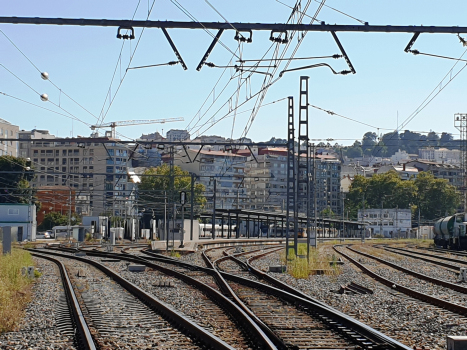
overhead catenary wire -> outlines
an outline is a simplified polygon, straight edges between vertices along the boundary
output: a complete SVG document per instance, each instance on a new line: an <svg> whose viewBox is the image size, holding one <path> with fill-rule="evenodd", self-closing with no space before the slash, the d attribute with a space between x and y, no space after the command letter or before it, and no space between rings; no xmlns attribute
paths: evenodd
<svg viewBox="0 0 467 350"><path fill-rule="evenodd" d="M268 88L264 89L260 96L259 95L255 104L256 109L252 113L248 122L242 134L242 137L246 137L252 125L264 99L270 86L269 84ZM295 48L290 57L293 58L298 50L305 37L307 33L306 32L301 35ZM282 50L282 54L280 58L283 58L288 49L289 46L292 41L296 31L291 33L289 41L286 45L285 49ZM301 13L297 23L301 23L310 5L311 1L312 0L308 0L303 13ZM322 0L314 15L312 18L311 23L313 23L321 10L326 0ZM269 78L269 82L271 82L275 73L277 72L278 68L274 68L272 74ZM292 61L288 60L283 70L287 70L288 67ZM278 77L281 78L281 76Z"/></svg>
<svg viewBox="0 0 467 350"><path fill-rule="evenodd" d="M128 70L126 70L117 87L112 98L111 97L111 90L112 82L110 85L108 94L106 96L101 113L100 124L103 124L104 120L108 113L111 107L112 106L126 76L127 76ZM139 36L137 42L133 51L131 52L130 57L127 68L129 68L136 52L139 46L141 39L146 28L143 28L140 35ZM154 0L150 9L148 12L148 16L147 16L146 20L148 20L153 9L156 0ZM105 113L103 111L106 103L107 97L108 95L109 97L109 105ZM117 68L115 68L114 75L115 73ZM131 40L130 43L131 45ZM130 49L131 51L131 46ZM112 80L113 82L113 77Z"/></svg>
<svg viewBox="0 0 467 350"><path fill-rule="evenodd" d="M324 109L320 107L311 104L307 104L311 107L322 111L325 112L330 115L334 115L351 121L370 127L375 129L382 130L392 130L394 129L387 128L383 128L375 126L359 121L355 119L350 118L334 112L329 110Z"/></svg>
<svg viewBox="0 0 467 350"><path fill-rule="evenodd" d="M39 96L41 96L41 94L30 85L2 64L0 64L1 68L2 67L13 76L30 89ZM70 112L66 110L49 99L48 98L48 102L70 115L70 119L76 120L88 126L92 125L82 120L74 115ZM6 96L13 97L10 95L8 95L5 93L2 94ZM20 100L23 101L21 99L17 98L14 99Z"/></svg>
<svg viewBox="0 0 467 350"><path fill-rule="evenodd" d="M81 108L89 114L95 118L98 119L98 117L96 116L91 112L75 100L53 82L53 81L49 76L47 80L48 81L56 88L59 90L61 95L62 93ZM6 38L26 59L39 73L43 73L41 71L32 61L6 34L1 29L0 31ZM59 102L59 106L61 105Z"/></svg>
<svg viewBox="0 0 467 350"><path fill-rule="evenodd" d="M409 123L436 97L465 67L465 65L461 68L459 72L457 72L453 78L452 75L450 79L441 89L440 87L444 80L450 75L451 75L454 69L459 62L459 61L467 53L467 48L458 59L451 68L436 86L418 107L398 126L398 130L405 127ZM438 92L429 101L429 99L438 88Z"/></svg>
<svg viewBox="0 0 467 350"><path fill-rule="evenodd" d="M210 32L205 26L204 28L203 24L198 20L187 10L176 0L170 0L175 6L181 10L184 14L195 22L199 23L203 28L203 30L207 33L214 39L215 35ZM238 57L234 52L219 39L220 40L217 40L222 47L223 47L235 56Z"/></svg>
<svg viewBox="0 0 467 350"><path fill-rule="evenodd" d="M120 81L122 81L121 72L121 60L123 49L125 45L125 40L123 40L115 67L113 73L110 83L108 90L107 88L107 93L100 111L100 115L101 117L107 100L107 96L110 94L112 85L118 68L120 65ZM136 15L138 9L140 4L141 0L138 0L138 3L132 17L132 21ZM148 9L148 19L150 14L149 10L149 6Z"/></svg>
<svg viewBox="0 0 467 350"><path fill-rule="evenodd" d="M67 113L68 115L54 111L52 110L38 105L8 94L3 92L0 92L3 95L22 102L48 111L68 118L74 120L76 120L84 124L88 127L92 125L82 120L63 108L61 106L60 101L58 105L49 99L48 102L52 103L55 106ZM41 72L39 69L27 55L2 31L2 33L10 42L28 61L40 74ZM40 93L11 71L3 65L1 66L17 79L33 91L40 96ZM93 116L97 120L98 118L81 105L68 95L61 90L63 89L60 88L51 81L49 76L48 80L55 87L60 90L60 95L62 92L69 98L87 112ZM133 19L140 3L139 1L137 8L133 15ZM127 137L119 133L122 137L128 138ZM126 148L131 151L131 148L125 147ZM154 5L155 0L154 0L153 5Z"/></svg>

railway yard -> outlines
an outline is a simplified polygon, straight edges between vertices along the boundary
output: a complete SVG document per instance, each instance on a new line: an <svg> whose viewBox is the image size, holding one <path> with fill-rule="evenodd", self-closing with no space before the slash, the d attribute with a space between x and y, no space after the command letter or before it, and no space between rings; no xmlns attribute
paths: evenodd
<svg viewBox="0 0 467 350"><path fill-rule="evenodd" d="M50 246L38 245L30 251L40 275L33 284L31 301L25 309L23 319L13 331L0 334L0 349L411 349L446 349L446 336L464 335L467 318L467 283L458 281L460 269L467 266L467 255L403 241L383 241L362 243L334 242L319 244L317 256L323 258L332 256L340 259L329 264L329 269L317 270L307 278L295 278L290 273L269 272L271 266L281 266L286 262L283 245L272 243L213 246L206 246L198 251L182 255L148 250L148 244L115 246L111 253L104 246L90 245L78 249L67 246Z"/></svg>

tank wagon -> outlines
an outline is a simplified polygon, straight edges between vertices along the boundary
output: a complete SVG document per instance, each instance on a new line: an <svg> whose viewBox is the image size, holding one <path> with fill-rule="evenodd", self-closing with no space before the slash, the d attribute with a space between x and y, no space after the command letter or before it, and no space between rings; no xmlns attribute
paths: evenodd
<svg viewBox="0 0 467 350"><path fill-rule="evenodd" d="M435 245L438 246L449 249L462 250L467 250L467 238L466 234L467 218L467 213L461 213L443 218L437 221L434 226L434 231L435 235L434 240Z"/></svg>

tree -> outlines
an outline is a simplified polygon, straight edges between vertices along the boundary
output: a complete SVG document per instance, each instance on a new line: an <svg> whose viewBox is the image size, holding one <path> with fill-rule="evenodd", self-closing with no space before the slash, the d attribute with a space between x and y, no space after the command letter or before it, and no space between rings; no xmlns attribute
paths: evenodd
<svg viewBox="0 0 467 350"><path fill-rule="evenodd" d="M390 208L411 209L414 215L418 213L418 209L420 209L420 213L423 218L430 220L446 215L454 213L459 204L459 195L454 186L450 185L445 179L436 179L430 172L422 172L418 174L417 178L408 180L401 180L397 171L390 171L386 173L373 175L370 179L362 176L355 176L354 180L346 197L346 208L350 213L352 217L356 217L358 209L367 208Z"/></svg>
<svg viewBox="0 0 467 350"><path fill-rule="evenodd" d="M37 203L37 198L35 197L36 191L30 187L29 183L34 177L34 171L28 168L30 165L28 160L24 158L18 158L11 156L0 156L1 184L2 190L0 190L0 203Z"/></svg>
<svg viewBox="0 0 467 350"><path fill-rule="evenodd" d="M38 227L39 230L49 230L53 228L55 226L68 226L69 219L67 214L62 214L59 212L50 212L45 215L43 220L42 222ZM74 225L80 222L80 218L76 213L72 213L71 216L71 225Z"/></svg>
<svg viewBox="0 0 467 350"><path fill-rule="evenodd" d="M350 158L362 157L363 154L361 144L359 141L355 141L353 145L347 148L346 155Z"/></svg>
<svg viewBox="0 0 467 350"><path fill-rule="evenodd" d="M431 220L444 216L454 214L460 203L460 197L454 186L450 185L445 179L436 179L432 173L426 172L421 172L415 180L415 184L418 190L417 205L420 210L420 214L423 218Z"/></svg>
<svg viewBox="0 0 467 350"><path fill-rule="evenodd" d="M377 134L373 132L368 132L364 134L362 141L362 145L363 153L366 155L370 155L372 154L377 143Z"/></svg>
<svg viewBox="0 0 467 350"><path fill-rule="evenodd" d="M191 176L189 172L182 170L179 166L174 166L173 173L173 180L171 178L170 165L164 164L156 168L153 167L146 170L142 177L141 182L138 186L138 206L143 207L147 213L154 211L154 216L161 219L164 215L163 211L165 198L167 197L167 203L179 203L180 199L180 191L186 191L186 202L189 206L191 199ZM201 210L207 202L203 194L205 190L205 185L197 183L194 187L194 209ZM173 181L173 187L170 186Z"/></svg>

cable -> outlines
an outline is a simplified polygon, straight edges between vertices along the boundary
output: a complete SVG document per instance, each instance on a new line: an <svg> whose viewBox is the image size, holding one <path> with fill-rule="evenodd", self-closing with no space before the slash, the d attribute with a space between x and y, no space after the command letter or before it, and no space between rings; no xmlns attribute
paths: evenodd
<svg viewBox="0 0 467 350"><path fill-rule="evenodd" d="M229 24L241 37L245 39L243 35L223 16L208 0L205 0L205 1L219 16L223 18L225 22Z"/></svg>
<svg viewBox="0 0 467 350"><path fill-rule="evenodd" d="M72 101L92 116L97 119L99 118L96 116L79 103L66 93L60 88L48 77L48 81L56 88L62 93L66 96ZM23 55L36 70L40 73L42 73L39 69L17 45L15 45L13 41L1 30L0 31L15 48Z"/></svg>
<svg viewBox="0 0 467 350"><path fill-rule="evenodd" d="M65 114L54 111L33 103L29 102L13 96L0 91L0 94L6 96L20 101L34 106L48 111L56 114L61 115L70 119L75 120L82 122L81 120L76 119ZM89 126L91 125L84 122L82 123L87 124L85 125Z"/></svg>
<svg viewBox="0 0 467 350"><path fill-rule="evenodd" d="M172 3L184 13L184 14L195 22L199 23L203 28L205 32L207 32L214 40L215 36L214 34L213 34L198 20L176 0L171 0ZM238 58L238 56L232 51L219 39L220 40L217 40L223 47Z"/></svg>
<svg viewBox="0 0 467 350"><path fill-rule="evenodd" d="M128 72L128 70L126 70L113 96L105 113L103 113L103 111L107 98L108 95L110 100L110 90L112 85L112 81L109 88L109 92L106 96L101 113L102 117L100 123L101 124L103 124L104 120L108 113L117 95ZM144 26L135 46L135 48L132 53L130 57L130 59L127 68L129 68L140 42L144 32L146 28ZM148 20L150 15L152 11L156 0L154 0L148 13L146 20ZM114 75L115 75L116 70L115 68ZM99 124L99 121L98 123L95 124ZM139 2L138 5L139 7ZM121 60L121 55L120 58ZM112 80L113 82L113 77Z"/></svg>
<svg viewBox="0 0 467 350"><path fill-rule="evenodd" d="M455 76L450 78L448 82L443 88L439 89L435 96L425 104L425 103L430 97L440 86L443 82L446 77L451 74L452 76L452 72L455 67L459 62L458 60L446 74L431 92L420 105L416 108L414 112L407 117L397 128L398 130L403 128L417 115L430 103L432 99L438 95L457 75L465 68L465 64L464 66ZM460 59L464 56L467 51L467 49L466 49L459 58Z"/></svg>
<svg viewBox="0 0 467 350"><path fill-rule="evenodd" d="M330 115L335 115L342 118L349 120L372 128L380 130L393 130L393 129L377 127L360 121L344 116L329 110L326 110L317 106L310 104L308 104L309 106L314 108L325 112Z"/></svg>
<svg viewBox="0 0 467 350"><path fill-rule="evenodd" d="M36 90L15 74L2 64L0 64L2 67L17 79L25 85L39 96L41 96L41 94ZM71 120L72 119L76 120L88 126L92 125L85 122L55 103L49 99L48 102L52 104L58 108L62 110L71 116ZM7 93L3 95L7 96ZM17 98L15 98L19 100L21 99Z"/></svg>

